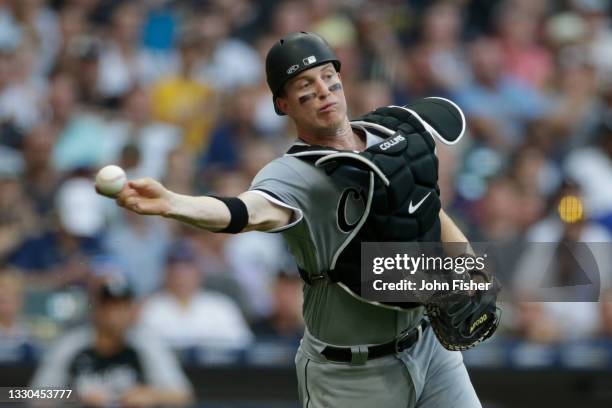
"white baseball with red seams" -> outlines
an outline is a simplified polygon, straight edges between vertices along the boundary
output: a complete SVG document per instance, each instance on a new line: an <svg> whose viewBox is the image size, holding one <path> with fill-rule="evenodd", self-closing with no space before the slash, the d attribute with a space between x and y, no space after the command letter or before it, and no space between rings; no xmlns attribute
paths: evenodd
<svg viewBox="0 0 612 408"><path fill-rule="evenodd" d="M103 194L110 196L116 196L123 188L127 180L125 172L121 167L114 165L108 165L99 170L95 178L95 183L98 190Z"/></svg>

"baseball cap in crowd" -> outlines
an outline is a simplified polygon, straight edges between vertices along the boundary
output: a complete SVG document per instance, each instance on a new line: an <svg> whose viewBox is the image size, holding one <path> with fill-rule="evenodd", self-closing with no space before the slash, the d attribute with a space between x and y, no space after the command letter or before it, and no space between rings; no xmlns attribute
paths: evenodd
<svg viewBox="0 0 612 408"><path fill-rule="evenodd" d="M125 300L125 301L134 299L134 293L126 278L121 276L112 276L103 280L101 285L97 292L97 300L101 302L116 300Z"/></svg>

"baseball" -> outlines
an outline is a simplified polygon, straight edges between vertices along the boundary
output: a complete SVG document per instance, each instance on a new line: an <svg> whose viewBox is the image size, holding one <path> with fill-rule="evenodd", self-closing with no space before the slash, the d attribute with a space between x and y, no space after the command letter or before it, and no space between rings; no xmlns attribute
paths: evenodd
<svg viewBox="0 0 612 408"><path fill-rule="evenodd" d="M114 165L108 165L99 170L95 178L95 183L98 190L103 194L110 196L116 196L123 188L127 180L126 174L121 167Z"/></svg>

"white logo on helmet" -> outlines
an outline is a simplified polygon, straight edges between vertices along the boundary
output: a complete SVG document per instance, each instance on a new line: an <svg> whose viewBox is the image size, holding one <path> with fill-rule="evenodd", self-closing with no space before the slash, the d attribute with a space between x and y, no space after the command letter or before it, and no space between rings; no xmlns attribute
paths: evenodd
<svg viewBox="0 0 612 408"><path fill-rule="evenodd" d="M310 56L308 57L303 59L303 62L304 66L307 66L312 64L316 62L317 60L315 56Z"/></svg>
<svg viewBox="0 0 612 408"><path fill-rule="evenodd" d="M292 66L288 69L287 70L287 74L291 74L298 70L299 68L299 64L298 66L297 64Z"/></svg>

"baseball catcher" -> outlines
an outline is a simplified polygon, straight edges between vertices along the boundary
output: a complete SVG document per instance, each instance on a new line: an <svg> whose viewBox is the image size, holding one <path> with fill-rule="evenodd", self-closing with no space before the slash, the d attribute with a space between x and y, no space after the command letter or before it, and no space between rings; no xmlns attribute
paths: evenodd
<svg viewBox="0 0 612 408"><path fill-rule="evenodd" d="M153 179L130 180L117 199L118 204L138 213L168 217L216 232L237 233L254 230L282 234L298 266L304 282L304 318L307 328L295 359L301 404L307 408L339 407L368 408L374 407L481 407L459 352L491 337L499 322L495 285L487 292L455 292L436 295L423 300L400 302L378 302L367 299L361 292L360 249L363 242L408 242L467 243L467 239L443 209L439 197L437 143L456 144L464 134L466 123L461 111L453 102L440 98L424 98L406 106L383 107L349 122L340 71L341 63L324 39L313 33L297 32L283 37L272 46L266 58L266 74L276 113L289 117L295 124L299 137L285 155L270 162L255 177L248 191L236 197L192 197L171 192ZM483 281L494 282L488 274L481 274ZM479 270L464 278L476 279Z"/></svg>

